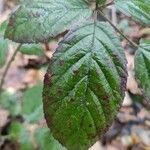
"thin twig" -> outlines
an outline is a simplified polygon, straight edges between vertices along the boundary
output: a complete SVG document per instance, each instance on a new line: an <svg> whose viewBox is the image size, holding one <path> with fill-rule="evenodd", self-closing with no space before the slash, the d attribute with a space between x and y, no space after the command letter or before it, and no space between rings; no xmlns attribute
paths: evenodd
<svg viewBox="0 0 150 150"><path fill-rule="evenodd" d="M15 51L14 52L12 56L7 64L7 65L2 76L0 83L0 93L1 95L3 85L5 81L5 78L9 70L11 65L15 58L15 57L17 54L19 50L22 45L23 44L19 44Z"/></svg>
<svg viewBox="0 0 150 150"><path fill-rule="evenodd" d="M46 51L50 51L51 50L49 46L49 43L47 42L44 43L45 49Z"/></svg>
<svg viewBox="0 0 150 150"><path fill-rule="evenodd" d="M107 18L103 12L99 11L99 12L110 24L118 33L130 43L133 47L138 48L139 47L136 43L132 41L118 29L111 21Z"/></svg>

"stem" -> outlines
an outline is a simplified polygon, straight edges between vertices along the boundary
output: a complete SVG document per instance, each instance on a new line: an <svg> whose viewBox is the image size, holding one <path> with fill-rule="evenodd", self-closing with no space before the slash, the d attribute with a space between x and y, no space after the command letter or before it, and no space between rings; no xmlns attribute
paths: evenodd
<svg viewBox="0 0 150 150"><path fill-rule="evenodd" d="M95 23L97 19L97 11L93 11L93 19Z"/></svg>
<svg viewBox="0 0 150 150"><path fill-rule="evenodd" d="M109 19L105 16L103 12L99 11L99 12L110 24L118 33L130 43L133 47L138 48L139 47L136 43L132 41L118 29Z"/></svg>
<svg viewBox="0 0 150 150"><path fill-rule="evenodd" d="M5 78L9 70L11 65L15 58L15 57L17 54L19 50L22 45L23 44L19 44L19 45L14 52L8 63L9 64L7 64L1 79L0 84L0 93L1 95L3 85L5 81Z"/></svg>
<svg viewBox="0 0 150 150"><path fill-rule="evenodd" d="M45 49L46 51L50 51L49 43L47 42L44 43Z"/></svg>

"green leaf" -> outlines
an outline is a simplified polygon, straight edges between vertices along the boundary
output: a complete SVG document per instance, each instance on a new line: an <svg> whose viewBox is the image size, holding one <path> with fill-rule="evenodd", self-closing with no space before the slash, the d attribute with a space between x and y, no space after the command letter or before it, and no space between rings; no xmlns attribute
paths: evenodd
<svg viewBox="0 0 150 150"><path fill-rule="evenodd" d="M105 4L106 2L106 0L96 0L97 3L101 5Z"/></svg>
<svg viewBox="0 0 150 150"><path fill-rule="evenodd" d="M43 96L44 110L48 126L50 127L54 137L58 140L70 150L85 150L97 140L106 130L108 126L110 126L116 115L124 96L124 92L126 89L126 63L124 54L118 39L115 35L115 33L112 28L108 23L90 23L68 33L60 44L49 66L48 72L45 76Z"/></svg>
<svg viewBox="0 0 150 150"><path fill-rule="evenodd" d="M7 23L7 21L6 21L1 24L0 25L0 67L1 67L5 64L8 50L8 40L6 40L3 38L5 29L6 29Z"/></svg>
<svg viewBox="0 0 150 150"><path fill-rule="evenodd" d="M11 138L11 140L18 142L19 142L20 150L34 150L32 143L31 134L30 136L29 131L27 131L26 127L22 124L21 123L13 122L10 127L9 132L9 134Z"/></svg>
<svg viewBox="0 0 150 150"><path fill-rule="evenodd" d="M135 58L135 73L136 77L142 88L143 88L146 95L150 100L150 40L142 40L140 44L140 46L136 53Z"/></svg>
<svg viewBox="0 0 150 150"><path fill-rule="evenodd" d="M4 35L6 29L8 24L8 20L7 20L3 22L2 22L0 26L0 34Z"/></svg>
<svg viewBox="0 0 150 150"><path fill-rule="evenodd" d="M27 122L29 122L33 123L38 121L39 120L43 118L42 102L42 84L39 84L29 89L25 92L23 96L22 111Z"/></svg>
<svg viewBox="0 0 150 150"><path fill-rule="evenodd" d="M67 150L63 147L62 147L60 143L54 139L54 138L50 132L48 128L41 128L37 130L36 130L35 134L35 138L38 145L40 149L38 150Z"/></svg>
<svg viewBox="0 0 150 150"><path fill-rule="evenodd" d="M80 24L86 19L90 17L92 13L92 10L90 10L89 3L87 0L35 0L31 0L33 1L22 2L21 8L20 6L17 11L13 13L10 19L6 32L5 37L6 37L16 42L23 43L43 42L44 41L52 38L65 31L69 29L74 25L76 24L76 25Z"/></svg>
<svg viewBox="0 0 150 150"><path fill-rule="evenodd" d="M8 48L8 41L3 39L3 36L2 38L0 34L0 67L1 67L5 64L7 56Z"/></svg>
<svg viewBox="0 0 150 150"><path fill-rule="evenodd" d="M135 20L146 25L150 25L150 0L115 0L116 7L122 12L127 15L132 17Z"/></svg>
<svg viewBox="0 0 150 150"><path fill-rule="evenodd" d="M42 45L40 44L23 44L20 49L20 52L24 54L31 55L35 55L39 56L44 55L44 51Z"/></svg>
<svg viewBox="0 0 150 150"><path fill-rule="evenodd" d="M7 92L3 92L2 94L1 92L0 101L0 105L4 108L8 110L12 116L16 116L20 114L21 112L21 105L19 100L18 102L18 98L21 96L18 94L12 94Z"/></svg>
<svg viewBox="0 0 150 150"><path fill-rule="evenodd" d="M41 105L35 109L31 114L24 114L24 119L25 117L26 122L31 123L36 123L42 119L44 118L43 109L43 105Z"/></svg>

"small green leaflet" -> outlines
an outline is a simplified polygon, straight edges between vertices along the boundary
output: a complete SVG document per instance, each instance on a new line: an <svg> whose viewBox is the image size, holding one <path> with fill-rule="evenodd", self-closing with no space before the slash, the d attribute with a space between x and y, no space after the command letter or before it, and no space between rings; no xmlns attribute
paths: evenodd
<svg viewBox="0 0 150 150"><path fill-rule="evenodd" d="M35 131L29 132L28 126L32 125L30 124L22 124L18 122L14 122L10 125L9 130L9 136L13 142L19 144L19 150L36 150L34 149L43 150L66 150L65 148L61 146L61 144L57 141L56 141L47 127L44 127L35 129Z"/></svg>
<svg viewBox="0 0 150 150"><path fill-rule="evenodd" d="M19 7L17 11L12 14L5 34L5 37L10 39L16 42L23 43L32 43L37 42L35 43L46 41L69 29L73 26L80 24L92 15L92 10L90 10L90 3L86 0L34 0L30 1L22 2L20 7Z"/></svg>
<svg viewBox="0 0 150 150"><path fill-rule="evenodd" d="M42 45L40 44L23 44L19 50L22 54L31 55L35 55L40 56L44 55L44 51Z"/></svg>
<svg viewBox="0 0 150 150"><path fill-rule="evenodd" d="M8 20L6 20L0 24L0 34L4 35L6 28L8 24Z"/></svg>
<svg viewBox="0 0 150 150"><path fill-rule="evenodd" d="M75 30L68 33L60 44L51 61L47 74L45 75L43 97L45 117L53 135L55 138L70 150L87 150L106 130L110 126L116 115L124 96L124 92L126 89L126 78L127 78L125 57L119 41L112 28L108 23L101 22L91 22Z"/></svg>
<svg viewBox="0 0 150 150"><path fill-rule="evenodd" d="M20 101L18 101L18 100L20 96L21 95L14 93L16 94L11 94L11 93L4 91L6 92L2 92L0 96L0 105L1 107L6 109L6 110L10 112L11 116L17 116L21 114L21 108Z"/></svg>
<svg viewBox="0 0 150 150"><path fill-rule="evenodd" d="M0 38L0 67L1 67L5 64L7 56L8 48L8 41L6 40L1 37Z"/></svg>
<svg viewBox="0 0 150 150"><path fill-rule="evenodd" d="M25 125L17 122L13 122L10 126L9 131L9 135L12 141L18 142L19 144L19 149L22 150L34 150L34 147L32 143L32 139L29 131L27 130Z"/></svg>
<svg viewBox="0 0 150 150"><path fill-rule="evenodd" d="M140 84L140 85L143 89L147 97L150 99L150 40L142 40L140 44L140 46L136 53L135 60L135 71L136 77L138 80Z"/></svg>
<svg viewBox="0 0 150 150"><path fill-rule="evenodd" d="M42 119L44 115L43 116L43 111L42 107L43 109L42 100L42 89L43 87L41 83L38 84L31 88L26 91L23 95L22 111L23 115L27 122L33 123L37 122Z"/></svg>
<svg viewBox="0 0 150 150"><path fill-rule="evenodd" d="M38 128L36 131L34 135L35 135L35 138L39 148L39 150L67 150L63 147L62 147L60 143L56 140L54 138L51 133L49 129L45 127L46 128L41 127L43 128Z"/></svg>
<svg viewBox="0 0 150 150"><path fill-rule="evenodd" d="M0 67L3 67L4 63L5 65L8 50L8 40L7 40L3 38L5 29L7 25L7 21L6 21L1 24L0 25Z"/></svg>
<svg viewBox="0 0 150 150"><path fill-rule="evenodd" d="M97 3L101 5L105 4L106 0L96 0Z"/></svg>
<svg viewBox="0 0 150 150"><path fill-rule="evenodd" d="M150 0L115 0L115 4L118 9L125 14L132 17L132 19L133 19L143 24L150 26Z"/></svg>

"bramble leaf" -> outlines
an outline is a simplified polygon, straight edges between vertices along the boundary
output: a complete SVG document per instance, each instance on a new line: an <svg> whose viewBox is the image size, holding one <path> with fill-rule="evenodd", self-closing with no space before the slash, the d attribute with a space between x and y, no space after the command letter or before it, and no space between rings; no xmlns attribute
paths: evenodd
<svg viewBox="0 0 150 150"><path fill-rule="evenodd" d="M47 74L45 75L43 97L45 116L49 127L50 127L54 137L58 140L70 150L85 150L96 141L98 137L102 135L106 130L108 126L110 126L116 115L124 96L124 92L126 89L126 80L127 76L126 71L126 63L124 54L118 39L115 35L115 33L112 28L108 23L101 22L96 22L94 23L89 23L75 30L68 33L60 44L51 61Z"/></svg>
<svg viewBox="0 0 150 150"><path fill-rule="evenodd" d="M127 15L133 17L131 18L137 21L146 25L150 26L150 0L115 0L116 7L122 12Z"/></svg>
<svg viewBox="0 0 150 150"><path fill-rule="evenodd" d="M143 88L146 95L150 100L150 40L142 40L140 44L140 46L136 53L135 58L135 73L136 77L142 88Z"/></svg>
<svg viewBox="0 0 150 150"><path fill-rule="evenodd" d="M21 3L21 7L19 7L17 11L13 13L10 19L5 35L5 37L10 39L16 42L23 43L27 43L42 42L46 40L46 41L71 28L71 27L79 24L91 16L92 12L92 10L90 10L90 3L86 0L34 0L30 1L26 1Z"/></svg>

